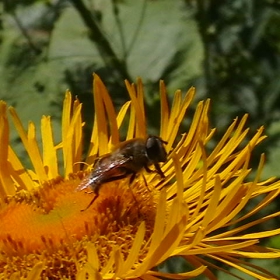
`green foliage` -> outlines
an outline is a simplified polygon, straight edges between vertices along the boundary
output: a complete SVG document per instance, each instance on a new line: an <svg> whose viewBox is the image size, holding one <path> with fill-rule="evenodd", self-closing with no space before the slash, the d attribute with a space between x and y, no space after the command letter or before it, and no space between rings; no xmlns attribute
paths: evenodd
<svg viewBox="0 0 280 280"><path fill-rule="evenodd" d="M128 99L123 80L135 81L137 77L142 77L146 89L148 110L147 114L152 113L153 118L149 118L150 132L156 133L159 126L159 114L154 114L159 106L158 87L158 80L163 78L168 86L170 96L178 87L187 90L192 84L197 87L198 99L208 97L212 98L212 125L218 127L220 135L235 116L241 116L248 111L250 115L250 125L254 130L263 124L269 129L270 137L266 144L260 148L274 154L279 150L279 130L270 128L276 126L279 118L280 69L279 64L279 3L275 1L249 1L245 0L225 1L149 1L145 0L137 1L130 0L124 1L66 1L60 0L55 2L41 1L5 1L1 26L0 65L0 97L17 107L25 123L29 120L38 120L42 114L51 114L55 119L55 126L59 128L59 119L64 92L67 87L84 103L84 116L89 126L86 131L90 131L93 117L91 92L92 86L92 72L98 73L105 82L113 96L116 107ZM278 166L274 163L265 170L265 176L270 176L269 169L278 170Z"/></svg>
<svg viewBox="0 0 280 280"><path fill-rule="evenodd" d="M156 133L159 126L159 117L155 117L159 102L158 89L159 79L164 79L169 86L171 95L180 86L186 91L196 78L202 75L203 47L198 28L192 10L187 8L184 2L158 1L129 1L120 2L110 1L91 1L87 2L77 1L70 2L66 1L57 1L53 3L38 1L23 3L16 3L11 7L6 6L3 20L1 52L0 57L1 83L0 97L4 99L17 108L26 125L28 120L39 120L39 116L50 113L55 119L55 125L60 125L57 121L61 113L61 105L65 89L69 87L74 96L78 96L84 104L84 113L87 124L91 127L93 117L92 106L92 72L98 73L105 82L113 96L114 101L117 107L129 98L124 85L124 80L135 81L138 76L142 78L147 90L148 112L153 112L154 118L150 118L150 130Z"/></svg>

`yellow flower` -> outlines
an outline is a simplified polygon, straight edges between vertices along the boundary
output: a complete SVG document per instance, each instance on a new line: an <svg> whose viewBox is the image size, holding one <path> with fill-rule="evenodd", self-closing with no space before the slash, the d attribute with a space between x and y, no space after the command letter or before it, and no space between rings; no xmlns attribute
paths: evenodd
<svg viewBox="0 0 280 280"><path fill-rule="evenodd" d="M179 90L174 94L173 105L169 109L164 83L160 82L161 117L160 136L167 144L168 160L160 166L165 175L164 179L154 172L139 174L131 184L127 178L104 183L100 189L99 196L89 209L83 211L95 195L76 190L83 177L87 175L97 157L109 153L120 141L119 131L127 129L126 139L148 137L144 105L143 89L140 79L136 85L125 83L131 100L123 105L117 115L107 90L96 74L94 78L95 121L87 155L83 164L82 122L81 113L82 105L67 92L63 106L61 143L54 143L50 117L43 116L41 122L42 152L37 142L34 123L30 123L26 132L14 108L9 108L12 119L33 166L32 170L26 170L9 144L9 131L6 102L0 101L0 141L1 145L0 164L0 279L153 279L164 278L179 279L192 278L202 274L215 280L214 270L218 269L234 276L233 268L259 279L278 279L267 270L249 263L249 259L280 258L280 250L262 247L258 243L261 238L274 236L280 234L280 229L253 232L253 226L266 222L280 215L278 211L260 218L255 215L280 194L280 181L272 179L260 182L260 175L264 162L262 156L254 181L248 181L247 177L251 170L249 164L252 149L264 139L262 127L257 131L252 139L244 143L249 129L244 128L247 116L234 120L221 140L211 152L206 152L215 130L209 128L208 114L209 100L199 103L188 131L180 136L178 131L194 95L193 87L184 97ZM180 256L188 265L185 272L170 274L159 269L158 265L174 256ZM59 173L58 159L61 154L63 159L63 175ZM252 208L244 207L257 196L259 202Z"/></svg>

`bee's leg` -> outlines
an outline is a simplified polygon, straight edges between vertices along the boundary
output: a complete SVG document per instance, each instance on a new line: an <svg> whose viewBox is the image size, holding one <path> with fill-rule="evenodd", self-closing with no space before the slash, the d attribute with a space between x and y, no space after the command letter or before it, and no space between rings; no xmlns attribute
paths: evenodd
<svg viewBox="0 0 280 280"><path fill-rule="evenodd" d="M106 179L104 179L101 184L101 182L98 183L100 184L96 184L93 191L87 192L88 193L93 193L94 191L95 195L94 197L86 208L81 210L82 212L88 209L94 202L98 197L99 195L99 190L103 182L104 183L111 182L117 180L127 177L127 175L131 173L130 171L126 170L125 171L127 172L118 176L113 177L105 180Z"/></svg>
<svg viewBox="0 0 280 280"><path fill-rule="evenodd" d="M134 172L133 172L130 178L129 183L130 184L133 182L136 177L136 173Z"/></svg>
<svg viewBox="0 0 280 280"><path fill-rule="evenodd" d="M149 166L144 166L145 170L149 173L155 173L159 174L162 178L165 178L165 175L164 174L157 163L154 164L154 165L156 169L157 170L153 170L148 167Z"/></svg>
<svg viewBox="0 0 280 280"><path fill-rule="evenodd" d="M154 165L158 174L163 178L165 178L165 176L160 167L158 163L154 163Z"/></svg>
<svg viewBox="0 0 280 280"><path fill-rule="evenodd" d="M144 181L146 187L148 187L146 179L144 175L145 174L141 174Z"/></svg>
<svg viewBox="0 0 280 280"><path fill-rule="evenodd" d="M133 198L135 202L135 204L138 210L138 215L141 215L141 213L136 197L133 192L133 190L131 186L132 182L135 180L137 173L132 171L128 171L128 173L132 173L132 174L129 180L129 188L131 192Z"/></svg>
<svg viewBox="0 0 280 280"><path fill-rule="evenodd" d="M90 193L94 192L95 194L94 198L93 198L85 209L79 210L82 212L88 209L94 202L98 197L99 195L99 190L100 186L96 187L93 192L92 190Z"/></svg>
<svg viewBox="0 0 280 280"><path fill-rule="evenodd" d="M156 171L150 169L147 165L144 166L145 170L149 173L152 173Z"/></svg>
<svg viewBox="0 0 280 280"><path fill-rule="evenodd" d="M131 190L131 194L132 194L134 200L135 200L137 206L138 208L138 204L135 196L131 187L131 185L135 178L137 174L137 173L129 169L125 168L122 169L123 173L122 175L116 176L111 180L107 180L107 182L119 179L125 178L129 175L131 174L131 177L129 179L129 189Z"/></svg>
<svg viewBox="0 0 280 280"><path fill-rule="evenodd" d="M142 175L145 185L149 192L151 192L151 190L148 186L148 184L144 175L142 173Z"/></svg>

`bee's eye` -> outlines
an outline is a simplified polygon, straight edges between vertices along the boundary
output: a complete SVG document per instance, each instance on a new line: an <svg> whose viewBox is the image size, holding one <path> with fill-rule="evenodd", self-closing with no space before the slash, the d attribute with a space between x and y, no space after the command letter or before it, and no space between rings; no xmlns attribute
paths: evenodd
<svg viewBox="0 0 280 280"><path fill-rule="evenodd" d="M167 154L165 149L163 146L163 142L160 138L153 136L149 136L146 142L146 149L148 157L151 161L158 162L165 162L167 159Z"/></svg>

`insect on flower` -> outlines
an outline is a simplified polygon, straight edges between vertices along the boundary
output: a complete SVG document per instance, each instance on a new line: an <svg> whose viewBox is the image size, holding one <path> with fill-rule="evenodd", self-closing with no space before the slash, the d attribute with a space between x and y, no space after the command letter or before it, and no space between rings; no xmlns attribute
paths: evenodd
<svg viewBox="0 0 280 280"><path fill-rule="evenodd" d="M114 149L112 153L105 155L99 159L97 161L92 171L80 184L76 190L80 191L90 187L95 196L89 204L83 211L89 208L98 197L99 195L99 191L103 183L105 183L125 178L130 175L129 183L132 183L139 171L144 168L148 172L156 172L163 178L165 177L159 165L160 162L165 162L167 159L167 153L163 144L168 144L159 137L155 136L149 136L147 139L137 138L123 142ZM151 170L148 166L154 165L155 171Z"/></svg>

